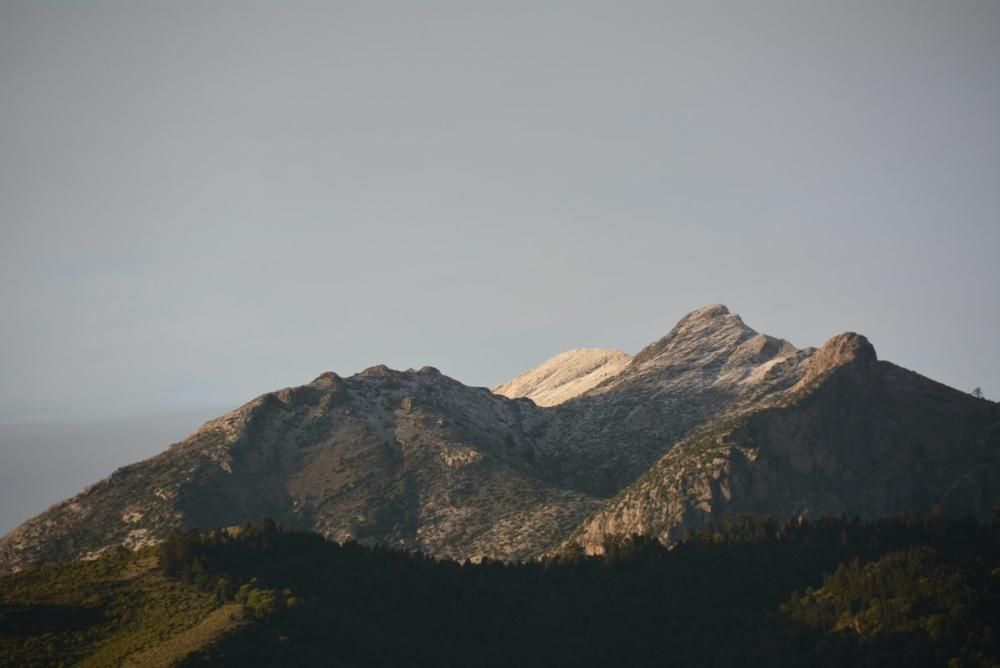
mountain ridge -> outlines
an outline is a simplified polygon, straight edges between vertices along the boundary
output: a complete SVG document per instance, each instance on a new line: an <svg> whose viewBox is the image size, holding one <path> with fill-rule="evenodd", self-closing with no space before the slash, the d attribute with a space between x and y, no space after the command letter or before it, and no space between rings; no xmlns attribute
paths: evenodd
<svg viewBox="0 0 1000 668"><path fill-rule="evenodd" d="M562 403L582 394L621 372L631 361L631 356L621 351L613 349L578 348L561 353L507 382L493 388L492 392L511 398L529 398L540 406L552 406Z"/></svg>
<svg viewBox="0 0 1000 668"><path fill-rule="evenodd" d="M525 372L519 392L568 392L565 401L546 406L464 385L431 367L399 372L378 364L347 378L328 371L305 385L269 392L216 419L153 458L126 467L0 537L0 573L42 562L92 558L121 544L133 550L162 539L173 529L234 525L268 516L287 526L313 530L336 540L354 539L458 559L530 559L574 542L591 551L599 550L605 534L650 533L669 543L685 531L745 510L778 515L865 510L872 516L935 504L982 514L999 499L1000 406L964 394L879 359L867 338L849 332L832 337L822 347L798 349L786 340L756 332L721 304L689 312L668 333L632 357L601 350L564 356L570 368ZM858 493L859 479L870 493Z"/></svg>
<svg viewBox="0 0 1000 668"><path fill-rule="evenodd" d="M1000 498L1000 409L993 402L970 401L970 396L875 357L874 347L862 336L849 332L833 337L818 350L802 378L783 399L744 413L707 422L671 450L578 529L570 541L598 554L607 535L652 535L667 543L679 540L685 531L701 529L721 516L763 512L781 517L844 515L878 517L903 512L928 513L936 507L956 515L990 516ZM940 409L950 403L961 417L958 427L940 419ZM928 409L927 397L932 396L939 415ZM834 439L828 437L834 426L845 430Z"/></svg>

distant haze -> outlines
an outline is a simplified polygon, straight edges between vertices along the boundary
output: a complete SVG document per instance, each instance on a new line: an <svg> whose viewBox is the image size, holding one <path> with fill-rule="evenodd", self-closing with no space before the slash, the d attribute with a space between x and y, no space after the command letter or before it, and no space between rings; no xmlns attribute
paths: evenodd
<svg viewBox="0 0 1000 668"><path fill-rule="evenodd" d="M0 424L0 535L59 501L80 492L84 487L106 477L118 467L156 454L174 442L180 441L208 419L224 411L216 409L203 411L75 423Z"/></svg>
<svg viewBox="0 0 1000 668"><path fill-rule="evenodd" d="M848 328L867 334L881 356L967 391L981 385L988 398L1000 398L1000 10L998 2L524 3L397 2L48 2L0 0L0 418L6 423L140 415L235 405L276 387L306 382L326 369L346 374L380 362L400 369L431 364L471 385L494 385L567 348L612 347L634 353L697 305L722 301L754 327L806 347Z"/></svg>

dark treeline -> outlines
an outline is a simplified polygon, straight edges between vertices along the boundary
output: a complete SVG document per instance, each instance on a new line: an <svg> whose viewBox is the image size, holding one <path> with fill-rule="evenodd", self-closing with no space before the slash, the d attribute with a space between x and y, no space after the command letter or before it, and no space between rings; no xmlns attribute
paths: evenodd
<svg viewBox="0 0 1000 668"><path fill-rule="evenodd" d="M925 519L911 516L868 522L847 518L781 524L758 517L733 518L668 548L642 536L606 542L606 557L595 558L572 552L538 563L464 565L381 548L329 542L314 534L281 529L268 521L234 531L174 533L160 548L160 564L168 575L213 593L219 601L237 600L255 621L189 661L254 665L434 666L733 666L991 666L1000 664L996 634L1000 628L1000 522L981 523L938 516Z"/></svg>

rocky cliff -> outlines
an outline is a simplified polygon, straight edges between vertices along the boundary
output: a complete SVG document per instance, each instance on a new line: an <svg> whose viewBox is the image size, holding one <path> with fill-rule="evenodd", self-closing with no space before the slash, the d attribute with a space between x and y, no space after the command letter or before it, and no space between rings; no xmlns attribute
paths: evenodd
<svg viewBox="0 0 1000 668"><path fill-rule="evenodd" d="M764 404L717 415L681 440L635 482L627 486L583 524L571 539L591 552L600 552L605 535L651 534L669 543L724 516L745 513L775 515L781 517L858 515L869 518L908 512L927 513L936 506L954 515L991 516L1000 497L1000 407L952 389L887 362L877 361L873 346L863 337L849 332L833 338L811 356L800 380L786 393Z"/></svg>

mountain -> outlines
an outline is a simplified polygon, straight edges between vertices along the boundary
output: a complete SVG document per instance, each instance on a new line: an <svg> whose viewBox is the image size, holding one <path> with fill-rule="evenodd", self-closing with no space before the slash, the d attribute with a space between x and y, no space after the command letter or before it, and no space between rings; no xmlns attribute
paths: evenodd
<svg viewBox="0 0 1000 668"><path fill-rule="evenodd" d="M1000 498L1000 408L878 359L869 341L854 333L840 334L819 348L798 348L783 339L758 333L720 304L690 312L666 335L631 358L613 351L572 350L496 389L518 399L461 384L432 368L397 372L378 365L346 379L328 372L306 385L268 393L206 425L154 458L128 466L0 538L0 573L36 563L91 558L120 544L133 549L163 539L172 529L231 526L267 516L290 527L313 530L336 540L354 539L452 558L526 559L576 544L600 552L606 535L653 534L666 543L728 515L751 512L787 517L853 513L874 517L941 506L950 512L989 515Z"/></svg>
<svg viewBox="0 0 1000 668"><path fill-rule="evenodd" d="M873 347L864 337L850 333L836 336L809 357L797 382L783 394L746 409L723 411L693 430L637 480L623 489L575 533L573 540L591 551L600 551L605 535L651 534L666 543L678 540L687 530L696 529L729 514L764 513L781 517L858 515L869 518L904 512L928 513L937 506L956 516L968 513L989 517L1000 500L1000 408L995 403L979 400L892 364L878 361Z"/></svg>
<svg viewBox="0 0 1000 668"><path fill-rule="evenodd" d="M584 394L554 408L546 436L563 475L571 485L601 498L611 496L644 472L692 428L711 417L762 404L787 391L799 380L814 349L799 350L786 341L757 333L723 305L712 305L693 311L681 319L667 335L640 351L622 371Z"/></svg>
<svg viewBox="0 0 1000 668"><path fill-rule="evenodd" d="M575 349L557 355L531 370L493 389L493 393L513 398L528 398L540 406L553 406L564 402L586 392L624 369L632 359L628 354L618 350L608 349Z"/></svg>
<svg viewBox="0 0 1000 668"><path fill-rule="evenodd" d="M554 546L596 506L596 500L563 485L551 475L545 450L530 434L546 417L531 401L501 398L484 388L467 387L429 367L403 373L378 365L346 379L327 372L305 386L271 392L206 425L154 458L124 468L19 527L0 540L0 564L8 570L38 561L90 558L120 543L134 549L162 539L174 528L229 526L268 516L290 527L310 528L332 538L368 540L455 558L497 557L520 558Z"/></svg>

